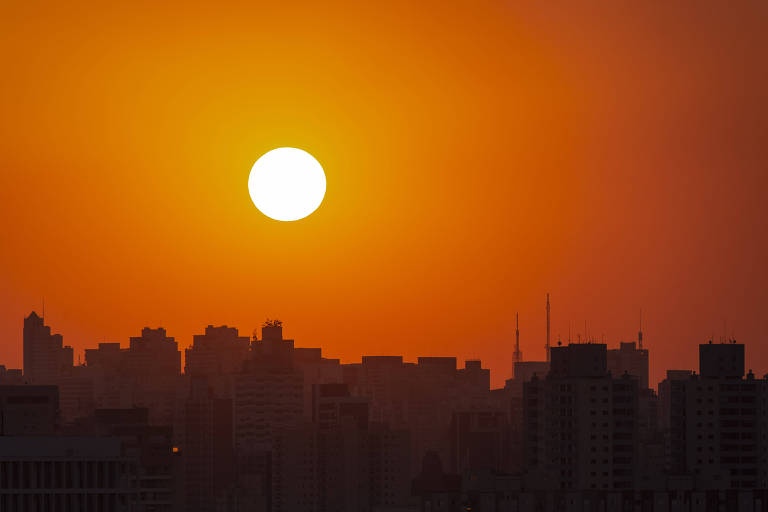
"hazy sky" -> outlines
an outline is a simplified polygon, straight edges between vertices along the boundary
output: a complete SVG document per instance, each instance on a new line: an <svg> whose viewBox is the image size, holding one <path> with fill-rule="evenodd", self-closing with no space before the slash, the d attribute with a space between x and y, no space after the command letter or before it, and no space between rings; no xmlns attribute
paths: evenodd
<svg viewBox="0 0 768 512"><path fill-rule="evenodd" d="M527 2L413 2L274 2L210 5L135 3L128 5L2 2L0 20L0 363L20 367L22 318L46 300L46 319L78 352L101 341L126 341L144 326L163 326L184 346L208 324L230 324L248 334L268 316L280 318L298 346L322 346L326 355L357 362L361 354L447 355L483 359L498 386L510 375L515 312L520 311L522 349L526 360L544 357L545 293L552 293L552 338L589 334L612 345L636 338L640 307L655 383L665 368L698 368L697 343L728 334L747 344L747 366L762 374L768 371L768 241L768 50L768 5L764 2ZM329 187L322 207L304 221L283 224L264 217L252 206L246 186L250 167L263 152L278 146L298 146L312 153L325 167Z"/></svg>

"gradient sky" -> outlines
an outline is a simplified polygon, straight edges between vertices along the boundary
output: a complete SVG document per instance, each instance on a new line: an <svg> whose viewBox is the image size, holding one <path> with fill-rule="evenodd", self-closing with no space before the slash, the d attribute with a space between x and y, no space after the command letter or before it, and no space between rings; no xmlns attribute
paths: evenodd
<svg viewBox="0 0 768 512"><path fill-rule="evenodd" d="M747 344L747 366L762 375L768 370L768 240L768 2L396 2L202 4L135 2L125 4L8 2L0 7L0 363L20 367L22 318L45 299L47 320L77 352L103 341L126 341L144 326L164 326L184 347L208 324L230 324L248 334L268 316L281 318L299 346L322 346L326 355L358 362L361 354L447 355L482 359L499 386L511 371L515 311L520 313L523 357L542 359L545 332L544 297L551 292L553 338L588 334L611 344L635 339L641 307L654 382L669 368L698 368L697 344L727 334ZM280 223L261 215L250 202L246 181L252 164L264 152L277 146L300 146L324 165L329 187L322 207L302 222Z"/></svg>

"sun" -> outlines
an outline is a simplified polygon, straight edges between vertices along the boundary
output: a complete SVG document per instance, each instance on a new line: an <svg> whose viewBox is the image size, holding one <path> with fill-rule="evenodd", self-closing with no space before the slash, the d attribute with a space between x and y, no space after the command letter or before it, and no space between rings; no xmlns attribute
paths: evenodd
<svg viewBox="0 0 768 512"><path fill-rule="evenodd" d="M264 215L279 221L295 221L306 217L315 211L322 203L326 190L326 178L322 167L316 159L304 150L290 147L282 147L271 150L263 155L253 164L250 174L248 184L250 196L254 204Z"/></svg>

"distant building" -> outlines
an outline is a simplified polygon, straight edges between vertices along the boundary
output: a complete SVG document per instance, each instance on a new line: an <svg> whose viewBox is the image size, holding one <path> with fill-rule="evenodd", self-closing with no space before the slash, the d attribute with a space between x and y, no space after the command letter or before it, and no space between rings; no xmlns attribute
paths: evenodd
<svg viewBox="0 0 768 512"><path fill-rule="evenodd" d="M178 376L181 371L181 353L178 349L178 345L173 337L168 337L164 328L153 329L145 326L140 337L131 337L129 341L129 348L125 353L123 362L125 374L136 376Z"/></svg>
<svg viewBox="0 0 768 512"><path fill-rule="evenodd" d="M463 368L457 368L457 359L453 357L419 357L416 364L404 362L402 356L363 356L361 364L343 365L344 381L349 385L353 395L370 397L371 421L385 423L394 429L407 428L411 433L412 458L410 466L413 472L417 470L425 452L432 451L438 453L442 460L449 461L451 452L449 434L452 415L454 410L493 402L490 393L490 371L483 368L480 361L466 360Z"/></svg>
<svg viewBox="0 0 768 512"><path fill-rule="evenodd" d="M550 361L522 361L514 363L514 374L512 380L519 384L522 391L522 383L531 380L535 374L538 378L544 378L549 373L550 365Z"/></svg>
<svg viewBox="0 0 768 512"><path fill-rule="evenodd" d="M59 416L59 389L55 386L46 386L24 385L11 386L1 385L0 390L0 436L49 436L53 435L57 425Z"/></svg>
<svg viewBox="0 0 768 512"><path fill-rule="evenodd" d="M721 378L728 379L732 378L739 379L743 378L745 374L745 358L744 345L733 342L725 343L715 344L711 343L699 345L699 372L702 378Z"/></svg>
<svg viewBox="0 0 768 512"><path fill-rule="evenodd" d="M672 388L676 381L685 381L689 379L694 372L691 370L667 370L665 379L659 383L658 388L659 414L659 428L664 432L668 432L671 426L670 414L675 408L679 408L682 404L678 403L673 403L672 398Z"/></svg>
<svg viewBox="0 0 768 512"><path fill-rule="evenodd" d="M751 372L744 376L744 345L735 343L715 344L700 344L700 374L670 381L670 470L674 473L692 475L696 488L704 490L749 489L768 489L768 442L765 438L765 430L768 423L768 381L756 378Z"/></svg>
<svg viewBox="0 0 768 512"><path fill-rule="evenodd" d="M136 489L131 510L162 512L175 512L175 503L179 502L177 484L180 480L179 459L173 448L171 426L154 426L150 424L150 411L145 408L131 408L129 409L108 409L96 410L93 417L82 420L80 424L71 428L76 432L87 432L96 435L119 439L122 455L126 460L125 477L129 479L131 487Z"/></svg>
<svg viewBox="0 0 768 512"><path fill-rule="evenodd" d="M505 411L490 409L467 409L454 411L451 422L450 434L451 450L450 471L459 474L469 470L487 469L502 472L508 471L509 451L509 445L510 441L508 416Z"/></svg>
<svg viewBox="0 0 768 512"><path fill-rule="evenodd" d="M61 419L63 423L68 423L80 418L86 417L92 415L96 407L93 374L87 366L74 366L60 376L58 380L61 414Z"/></svg>
<svg viewBox="0 0 768 512"><path fill-rule="evenodd" d="M313 412L312 408L313 398L313 387L318 385L343 382L342 368L339 359L334 359L322 357L322 352L320 348L306 348L300 347L293 350L293 361L294 367L300 370L303 374L303 387L304 415L306 421L311 421Z"/></svg>
<svg viewBox="0 0 768 512"><path fill-rule="evenodd" d="M237 328L224 326L216 327L210 325L205 328L205 334L193 336L193 345L185 350L185 374L196 376L206 376L239 373L248 356L250 348L250 338L246 336L239 336Z"/></svg>
<svg viewBox="0 0 768 512"><path fill-rule="evenodd" d="M265 326L262 330L263 340L254 343L253 350L242 372L233 376L235 432L235 443L239 454L245 454L249 452L268 452L271 448L276 434L282 430L300 425L304 420L303 372L295 366L293 361L294 341L282 338L282 331L280 327Z"/></svg>
<svg viewBox="0 0 768 512"><path fill-rule="evenodd" d="M25 383L24 380L23 373L21 369L7 369L4 365L0 365L0 385L20 385Z"/></svg>
<svg viewBox="0 0 768 512"><path fill-rule="evenodd" d="M168 337L164 328L152 329L145 326L140 337L131 337L129 348L121 348L119 343L100 343L97 349L85 349L87 372L93 380L93 400L96 408L117 408L146 407L149 411L149 420L152 425L173 425L176 405L176 395L181 382L181 355L174 337Z"/></svg>
<svg viewBox="0 0 768 512"><path fill-rule="evenodd" d="M61 373L73 366L73 349L69 346L63 346L63 337L59 334L51 334L51 328L44 324L44 319L33 312L24 320L23 337L23 356L24 376L30 384L56 384Z"/></svg>
<svg viewBox="0 0 768 512"><path fill-rule="evenodd" d="M216 503L224 499L233 485L235 478L235 460L232 417L232 399L215 397L208 387L206 378L193 377L191 395L183 405L183 441L181 451L183 466L183 510L187 512L203 512L215 509Z"/></svg>
<svg viewBox="0 0 768 512"><path fill-rule="evenodd" d="M319 490L318 494L320 510L349 511L357 511L364 512L371 509L371 479L360 475L369 475L369 447L368 443L369 409L369 398L351 396L347 384L341 384L322 384L314 387L314 409L313 420L318 434L318 465L317 469Z"/></svg>
<svg viewBox="0 0 768 512"><path fill-rule="evenodd" d="M370 471L371 485L370 495L373 511L402 511L412 503L412 499L411 440L410 432L406 429L394 429L385 424L377 423L371 423L368 428L368 442L370 457L368 466Z"/></svg>
<svg viewBox="0 0 768 512"><path fill-rule="evenodd" d="M639 378L639 389L648 389L649 385L649 354L647 349L638 348L636 342L621 342L619 349L607 349L607 367L614 377L621 377L624 373Z"/></svg>
<svg viewBox="0 0 768 512"><path fill-rule="evenodd" d="M518 361L513 364L513 377L505 381L505 388L493 391L501 408L507 410L509 420L509 439L508 470L517 473L522 472L523 458L523 388L525 383L536 377L540 379L545 378L549 372L550 362L546 361Z"/></svg>
<svg viewBox="0 0 768 512"><path fill-rule="evenodd" d="M593 489L631 489L635 487L638 462L638 381L628 376L614 378L608 373L606 359L606 346L602 344L571 344L567 346L551 348L551 371L545 379L536 378L524 384L524 465L527 485L534 489L588 490Z"/></svg>
<svg viewBox="0 0 768 512"><path fill-rule="evenodd" d="M48 511L74 512L87 510L94 511L127 512L138 510L163 510L159 508L138 508L139 493L130 476L128 459L123 456L120 439L116 437L22 437L0 436L0 510L7 512Z"/></svg>

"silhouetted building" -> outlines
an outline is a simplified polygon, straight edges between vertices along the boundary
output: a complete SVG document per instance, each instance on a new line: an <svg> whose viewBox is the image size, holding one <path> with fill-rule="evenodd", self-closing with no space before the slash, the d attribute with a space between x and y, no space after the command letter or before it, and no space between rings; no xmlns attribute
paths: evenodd
<svg viewBox="0 0 768 512"><path fill-rule="evenodd" d="M625 373L638 378L640 390L649 388L649 358L647 349L637 348L636 342L621 342L619 349L607 349L607 367L614 377L620 377Z"/></svg>
<svg viewBox="0 0 768 512"><path fill-rule="evenodd" d="M756 379L751 372L744 378L744 345L734 343L720 344L700 344L700 374L685 379L670 381L670 468L673 473L693 475L695 488L705 490L748 489L768 489L768 443L765 438L765 427L768 416L766 402L768 383L765 379Z"/></svg>
<svg viewBox="0 0 768 512"><path fill-rule="evenodd" d="M462 503L460 492L462 481L461 476L444 472L440 456L435 452L429 451L423 455L420 473L414 478L412 486L412 493L421 498L423 512L450 512L459 510Z"/></svg>
<svg viewBox="0 0 768 512"><path fill-rule="evenodd" d="M216 327L210 325L205 328L205 335L193 335L193 345L185 350L185 374L196 376L204 376L239 373L242 369L243 365L247 358L250 348L250 338L246 336L239 336L237 328L224 326Z"/></svg>
<svg viewBox="0 0 768 512"><path fill-rule="evenodd" d="M64 373L58 379L59 395L60 399L61 419L63 423L68 423L80 418L86 417L92 415L96 407L94 384L94 378L93 374L87 366L74 366Z"/></svg>
<svg viewBox="0 0 768 512"><path fill-rule="evenodd" d="M322 358L322 352L320 348L300 348L294 348L293 355L293 361L294 367L302 371L303 375L303 396L305 421L311 421L313 412L312 407L313 387L322 384L339 383L343 382L342 369L339 359Z"/></svg>
<svg viewBox="0 0 768 512"><path fill-rule="evenodd" d="M356 427L362 430L367 430L369 419L369 398L363 397L351 396L348 385L343 383L335 383L333 384L319 384L314 387L313 406L313 421L320 430L326 430L341 424L343 418L350 418Z"/></svg>
<svg viewBox="0 0 768 512"><path fill-rule="evenodd" d="M129 478L131 487L136 490L131 510L159 512L175 512L175 504L179 502L177 485L180 480L179 460L172 442L172 427L150 425L151 414L147 408L133 408L131 409L104 409L96 410L93 417L81 421L73 430L119 439L120 443L120 452L127 465L125 477Z"/></svg>
<svg viewBox="0 0 768 512"><path fill-rule="evenodd" d="M63 346L63 337L59 334L52 334L49 326L44 325L44 319L33 312L24 320L23 339L23 354L24 376L30 384L56 384L60 373L73 366L73 347Z"/></svg>
<svg viewBox="0 0 768 512"><path fill-rule="evenodd" d="M365 397L351 397L347 384L318 384L314 389L314 410L313 419L318 432L318 463L319 511L362 511L370 510L371 494L369 474L368 423L369 400Z"/></svg>
<svg viewBox="0 0 768 512"><path fill-rule="evenodd" d="M635 486L638 463L638 381L628 376L614 378L607 372L606 357L606 346L602 344L572 344L551 349L551 370L546 379L535 378L524 385L524 432L526 481L531 488L584 490L591 489L631 489Z"/></svg>
<svg viewBox="0 0 768 512"><path fill-rule="evenodd" d="M20 512L43 511L71 512L90 511L119 512L161 510L160 508L140 508L139 491L133 484L129 471L130 465L121 451L121 440L116 437L7 437L0 437L0 509L4 512Z"/></svg>
<svg viewBox="0 0 768 512"><path fill-rule="evenodd" d="M403 362L402 356L363 356L361 364L344 365L344 381L349 385L353 395L370 397L370 421L386 423L394 429L407 428L411 434L412 457L411 467L416 470L425 452L434 451L446 460L450 460L450 424L453 410L493 402L490 393L490 375L488 369L483 369L479 361L468 360L460 370L455 357L420 357L416 364Z"/></svg>
<svg viewBox="0 0 768 512"><path fill-rule="evenodd" d="M25 383L24 380L23 374L21 369L7 369L4 365L0 365L0 385L20 385Z"/></svg>
<svg viewBox="0 0 768 512"><path fill-rule="evenodd" d="M131 337L129 341L129 349L125 352L124 365L125 373L132 376L152 377L157 376L169 377L178 376L181 371L181 354L173 337L168 337L164 328L153 329L145 326L140 337Z"/></svg>
<svg viewBox="0 0 768 512"><path fill-rule="evenodd" d="M234 452L232 399L226 398L217 398L209 387L206 378L193 378L191 395L184 404L183 417L183 442L181 451L183 468L184 510L188 512L203 512L216 509L216 503L225 499L235 480L235 456Z"/></svg>
<svg viewBox="0 0 768 512"><path fill-rule="evenodd" d="M412 504L413 500L412 495L411 445L410 432L405 428L395 429L391 428L387 425L379 423L370 423L368 429L368 445L370 452L369 468L371 481L370 495L373 512L391 510L398 511Z"/></svg>
<svg viewBox="0 0 768 512"><path fill-rule="evenodd" d="M271 445L278 431L300 425L303 421L304 400L303 391L303 372L293 366L293 340L283 340L281 328L265 327L261 330L264 336L262 340L254 343L254 349L242 372L233 376L234 395L235 441L238 452L242 453L271 450Z"/></svg>
<svg viewBox="0 0 768 512"><path fill-rule="evenodd" d="M301 423L287 427L274 434L270 454L269 489L268 511L276 512L313 511L322 510L320 493L323 489L319 482L319 443L317 430L311 423L301 422ZM343 453L337 453L339 468L344 466Z"/></svg>
<svg viewBox="0 0 768 512"><path fill-rule="evenodd" d="M451 423L450 435L451 447L451 471L460 474L469 470L489 469L501 472L508 470L509 440L508 416L504 411L490 409L454 411Z"/></svg>
<svg viewBox="0 0 768 512"><path fill-rule="evenodd" d="M514 363L514 375L512 379L519 384L522 390L522 383L530 380L535 375L541 378L545 377L549 372L550 366L550 362L546 361L523 361Z"/></svg>
<svg viewBox="0 0 768 512"><path fill-rule="evenodd" d="M164 328L152 329L145 326L140 337L131 337L129 347L124 349L117 343L100 343L97 349L86 349L86 364L88 373L93 380L93 399L96 408L119 408L148 407L150 424L159 426L173 424L176 405L177 392L180 385L180 366L181 354L173 337L168 337Z"/></svg>
<svg viewBox="0 0 768 512"><path fill-rule="evenodd" d="M57 386L40 386L30 385L8 386L2 385L0 389L0 436L53 436L57 424L59 412L59 392Z"/></svg>
<svg viewBox="0 0 768 512"><path fill-rule="evenodd" d="M284 459L292 452L284 441L286 437L297 436L304 422L303 372L293 365L293 340L282 339L282 328L278 325L265 325L262 329L262 341L254 341L251 353L242 372L233 376L234 438L237 457L239 483L252 491L258 489L259 496L250 496L254 500L263 500L269 510L287 510L282 506L283 489ZM279 453L278 448L287 447Z"/></svg>
<svg viewBox="0 0 768 512"><path fill-rule="evenodd" d="M728 343L714 344L710 342L699 346L700 375L704 378L735 378L739 379L743 377L745 373L744 354L744 345L733 342Z"/></svg>

